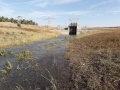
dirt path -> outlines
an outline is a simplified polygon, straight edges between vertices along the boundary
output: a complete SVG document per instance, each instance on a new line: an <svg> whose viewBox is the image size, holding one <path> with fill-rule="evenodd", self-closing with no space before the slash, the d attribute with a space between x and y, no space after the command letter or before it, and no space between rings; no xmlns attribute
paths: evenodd
<svg viewBox="0 0 120 90"><path fill-rule="evenodd" d="M33 43L33 44L22 46L18 46L13 48L7 49L5 50L7 51L11 50L12 51L16 54L17 54L23 51L24 50L28 50L32 52L33 54L32 58L33 57L34 57L38 60L32 61L34 62L25 63L23 62L20 66L20 70L16 69L17 65L15 64L17 63L16 59L16 55L10 55L6 56L6 58L3 57L0 57L0 69L2 69L6 59L7 57L14 67L10 75L6 77L2 78L4 77L0 76L0 90L18 90L18 88L23 90L46 90L47 87L49 89L47 90L51 90L53 84L49 83L52 79L56 87L60 90L67 90L69 86L69 76L70 76L69 72L69 68L68 63L64 56L67 49L68 41L72 38L74 38L74 36L63 35L59 37L58 38L46 40L38 42ZM50 80L47 80L48 79Z"/></svg>

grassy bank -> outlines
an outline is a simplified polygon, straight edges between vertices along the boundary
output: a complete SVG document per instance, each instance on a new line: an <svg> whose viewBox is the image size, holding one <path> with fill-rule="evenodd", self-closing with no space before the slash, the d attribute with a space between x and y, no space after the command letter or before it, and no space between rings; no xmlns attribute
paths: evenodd
<svg viewBox="0 0 120 90"><path fill-rule="evenodd" d="M29 30L16 28L1 27L0 30L0 48L3 47L11 46L18 45L22 45L23 44L32 42L42 40L51 38L56 37L60 34L59 33L53 32L51 32L47 30L39 30L39 33L37 30L37 32L33 30L34 31L31 31L28 29Z"/></svg>
<svg viewBox="0 0 120 90"><path fill-rule="evenodd" d="M44 31L42 30L46 31L44 30L50 30L54 29L54 27L44 26L28 25L22 24L21 24L21 28L25 30L32 31ZM18 24L8 22L0 22L0 27L11 28L18 28L16 29L20 28L16 25Z"/></svg>
<svg viewBox="0 0 120 90"><path fill-rule="evenodd" d="M69 46L69 50L66 54L66 56L69 61L71 69L71 90L73 89L78 90L115 90L119 90L120 88L120 31L117 31L116 30L112 31L102 32L87 36L74 39L75 40L71 42Z"/></svg>

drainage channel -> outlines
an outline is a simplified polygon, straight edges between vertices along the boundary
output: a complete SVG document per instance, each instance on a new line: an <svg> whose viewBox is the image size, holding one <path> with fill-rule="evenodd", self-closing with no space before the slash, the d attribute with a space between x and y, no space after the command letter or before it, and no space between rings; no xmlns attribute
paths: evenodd
<svg viewBox="0 0 120 90"><path fill-rule="evenodd" d="M32 44L24 46L19 46L7 49L5 50L8 51L10 50L16 54L12 55L9 55L4 58L5 57L0 57L0 70L2 70L4 66L6 59L7 59L10 61L14 68L12 70L9 75L5 76L4 77L1 73L0 76L0 90L49 90L54 89L63 90L67 90L69 87L69 83L70 71L68 63L66 59L65 58L65 53L67 50L69 40L71 40L75 36L63 35L57 38L36 42ZM16 56L24 50L28 50L33 53L31 57L36 59L34 61L26 62L22 62L19 66L19 70L18 68Z"/></svg>

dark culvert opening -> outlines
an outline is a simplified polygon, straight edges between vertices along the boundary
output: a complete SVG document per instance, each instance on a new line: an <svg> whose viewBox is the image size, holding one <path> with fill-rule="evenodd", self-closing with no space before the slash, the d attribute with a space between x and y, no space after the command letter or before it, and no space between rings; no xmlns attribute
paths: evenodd
<svg viewBox="0 0 120 90"><path fill-rule="evenodd" d="M69 35L76 35L77 33L77 23L71 23L69 26Z"/></svg>

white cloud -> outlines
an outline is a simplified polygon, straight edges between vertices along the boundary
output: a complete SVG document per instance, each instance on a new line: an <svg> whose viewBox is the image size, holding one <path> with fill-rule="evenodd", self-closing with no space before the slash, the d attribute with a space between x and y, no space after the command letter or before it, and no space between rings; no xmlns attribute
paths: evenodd
<svg viewBox="0 0 120 90"><path fill-rule="evenodd" d="M120 1L120 0L103 0L105 1L94 4L90 7L91 9L102 6L103 5L110 4L108 3L116 2Z"/></svg>
<svg viewBox="0 0 120 90"><path fill-rule="evenodd" d="M83 15L89 13L86 11L50 11L42 12L38 11L34 11L30 13L26 13L22 14L25 15L22 17L27 18L33 19L36 18L49 17L53 17L66 16L72 15L76 16Z"/></svg>
<svg viewBox="0 0 120 90"><path fill-rule="evenodd" d="M82 15L88 13L85 11L40 11L34 10L33 12L33 10L30 12L31 11L27 12L19 12L14 10L14 7L9 4L0 2L0 13L1 11L0 16L11 17L16 18L17 16L21 16L25 19L34 19L41 18L45 17L43 18L48 17L56 17L63 16L67 16L74 15L72 16ZM49 4L53 2L55 4L61 4L75 2L80 0L73 0L75 1L71 0L60 0L62 1L55 0L57 1L53 0L49 0L51 1L45 0L33 0L35 1L31 0L29 3L33 4L37 4L38 6L41 5L39 6L44 7ZM44 3L39 3L42 2Z"/></svg>
<svg viewBox="0 0 120 90"><path fill-rule="evenodd" d="M40 7L45 7L49 5L49 2L46 0L32 0L28 2L25 2L30 5L34 5Z"/></svg>
<svg viewBox="0 0 120 90"><path fill-rule="evenodd" d="M52 3L56 5L57 4L64 4L76 2L81 0L59 0L61 1L56 1Z"/></svg>
<svg viewBox="0 0 120 90"><path fill-rule="evenodd" d="M45 7L49 5L49 2L42 2L44 3L39 3L35 5L39 7L40 6L41 7Z"/></svg>
<svg viewBox="0 0 120 90"><path fill-rule="evenodd" d="M111 11L108 11L105 13L110 14L120 14L120 10L115 10Z"/></svg>
<svg viewBox="0 0 120 90"><path fill-rule="evenodd" d="M87 14L87 11L60 11L62 12L57 12L57 15L80 15Z"/></svg>
<svg viewBox="0 0 120 90"><path fill-rule="evenodd" d="M32 0L26 3L30 4L28 5L33 5L41 7L43 7L55 5L65 4L70 3L81 1L82 0Z"/></svg>
<svg viewBox="0 0 120 90"><path fill-rule="evenodd" d="M26 15L23 17L27 18L31 18L34 19L35 18L48 17L50 16L50 13L46 12L34 11L33 12L24 14L22 15Z"/></svg>

